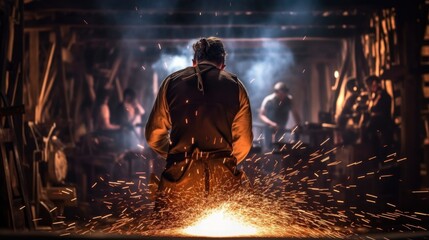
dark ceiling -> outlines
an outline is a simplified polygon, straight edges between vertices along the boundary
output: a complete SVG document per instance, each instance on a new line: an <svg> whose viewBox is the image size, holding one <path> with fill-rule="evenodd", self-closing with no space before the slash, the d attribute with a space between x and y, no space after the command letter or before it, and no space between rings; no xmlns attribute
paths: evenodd
<svg viewBox="0 0 429 240"><path fill-rule="evenodd" d="M394 6L395 1L355 0L267 0L260 1L252 0L227 0L205 1L177 0L102 0L90 1L68 0L34 0L25 2L25 28L42 30L58 26L66 26L78 32L78 41L113 40L124 39L132 41L150 41L190 39L196 38L201 36L216 35L226 38L340 38L349 37L369 30L369 20L373 13L385 8Z"/></svg>
<svg viewBox="0 0 429 240"><path fill-rule="evenodd" d="M59 30L74 34L73 43L89 46L120 46L124 48L145 48L145 57L154 56L159 52L158 46L162 46L163 51L175 50L178 44L183 46L198 38L205 36L219 36L227 42L229 49L235 49L235 54L259 56L258 49L263 53L268 48L260 46L268 39L286 43L292 54L300 59L334 59L340 51L342 39L360 35L372 31L370 21L374 14L380 14L385 9L399 5L396 0L208 0L204 1L188 0L66 0L26 0L24 7L25 31L51 32ZM66 36L64 41L69 41L70 36Z"/></svg>

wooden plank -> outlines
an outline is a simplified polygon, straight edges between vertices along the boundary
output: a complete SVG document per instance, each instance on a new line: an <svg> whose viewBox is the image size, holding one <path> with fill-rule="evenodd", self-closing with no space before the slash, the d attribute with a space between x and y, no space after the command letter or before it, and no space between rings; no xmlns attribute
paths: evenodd
<svg viewBox="0 0 429 240"><path fill-rule="evenodd" d="M28 63L30 88L26 90L30 92L30 96L33 97L29 99L29 107L32 108L37 104L37 96L39 95L41 87L40 84L40 70L39 72L40 64L40 59L39 57L40 53L40 49L39 32L35 31L29 33L29 46L28 50L29 58L29 65Z"/></svg>
<svg viewBox="0 0 429 240"><path fill-rule="evenodd" d="M41 121L41 117L45 104L43 101L45 98L47 83L49 75L50 70L51 68L54 55L56 47L56 43L54 41L51 45L51 46L46 67L44 71L44 75L43 80L42 87L40 91L39 98L36 106L35 113L35 122L38 123Z"/></svg>

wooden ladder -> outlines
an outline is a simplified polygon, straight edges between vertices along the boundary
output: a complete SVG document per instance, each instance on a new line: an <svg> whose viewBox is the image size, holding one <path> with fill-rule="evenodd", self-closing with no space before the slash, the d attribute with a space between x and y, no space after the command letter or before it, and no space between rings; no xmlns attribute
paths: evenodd
<svg viewBox="0 0 429 240"><path fill-rule="evenodd" d="M28 199L28 194L25 188L25 184L24 177L21 165L21 158L19 154L13 119L13 115L22 115L24 111L24 107L23 105L16 107L10 106L0 107L0 124L0 137L0 146L1 152L0 156L2 164L1 163L0 180L0 187L5 190L2 199L7 207L5 214L2 218L8 218L1 224L6 224L5 227L15 230L26 228L32 230L34 229L34 224ZM5 98L3 94L2 97L5 103Z"/></svg>

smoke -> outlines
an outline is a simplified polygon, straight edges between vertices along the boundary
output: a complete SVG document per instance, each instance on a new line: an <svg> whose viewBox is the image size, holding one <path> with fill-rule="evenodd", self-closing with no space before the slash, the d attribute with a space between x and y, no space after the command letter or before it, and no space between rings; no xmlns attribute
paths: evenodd
<svg viewBox="0 0 429 240"><path fill-rule="evenodd" d="M248 49L245 56L241 56L233 52L227 62L231 65L231 69L236 72L239 77L244 83L248 91L253 109L258 108L260 105L264 97L272 92L272 87L276 81L284 81L287 83L289 71L294 63L294 58L292 53L285 43L275 40L263 40L260 47L256 48Z"/></svg>
<svg viewBox="0 0 429 240"><path fill-rule="evenodd" d="M243 43L231 41L224 38L227 53L228 53L226 61L227 66L226 70L236 74L245 86L248 92L254 116L257 116L257 112L261 104L264 97L272 93L272 88L275 83L279 81L283 81L289 84L290 75L290 71L294 64L294 57L286 42L274 39L264 39L259 42L250 43L259 47L237 47L237 45ZM184 44L179 44L173 49L165 49L160 45L159 51L161 51L159 57L152 65L153 70L159 74L159 81L161 81L170 74L191 65L193 53L191 45L196 41L196 39Z"/></svg>
<svg viewBox="0 0 429 240"><path fill-rule="evenodd" d="M174 49L166 51L162 51L162 46L159 44L161 53L159 57L152 65L153 70L160 75L160 80L162 80L168 75L179 70L192 65L192 55L193 57L192 48L192 40L187 44L181 44L177 45Z"/></svg>

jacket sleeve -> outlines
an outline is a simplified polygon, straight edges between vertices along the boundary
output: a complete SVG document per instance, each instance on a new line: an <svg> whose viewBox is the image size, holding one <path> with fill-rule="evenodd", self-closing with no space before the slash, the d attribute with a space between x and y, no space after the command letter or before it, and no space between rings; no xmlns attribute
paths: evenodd
<svg viewBox="0 0 429 240"><path fill-rule="evenodd" d="M153 107L148 119L145 129L145 136L149 146L156 152L166 159L169 147L170 138L169 137L169 131L171 128L171 121L169 113L167 100L166 95L169 79L166 79L162 84L159 91Z"/></svg>
<svg viewBox="0 0 429 240"><path fill-rule="evenodd" d="M248 97L247 92L243 84L238 80L239 90L239 98L240 106L239 110L234 119L232 126L232 136L233 154L236 158L238 163L244 160L244 159L249 152L252 146L253 141L252 124L252 117L249 98Z"/></svg>

